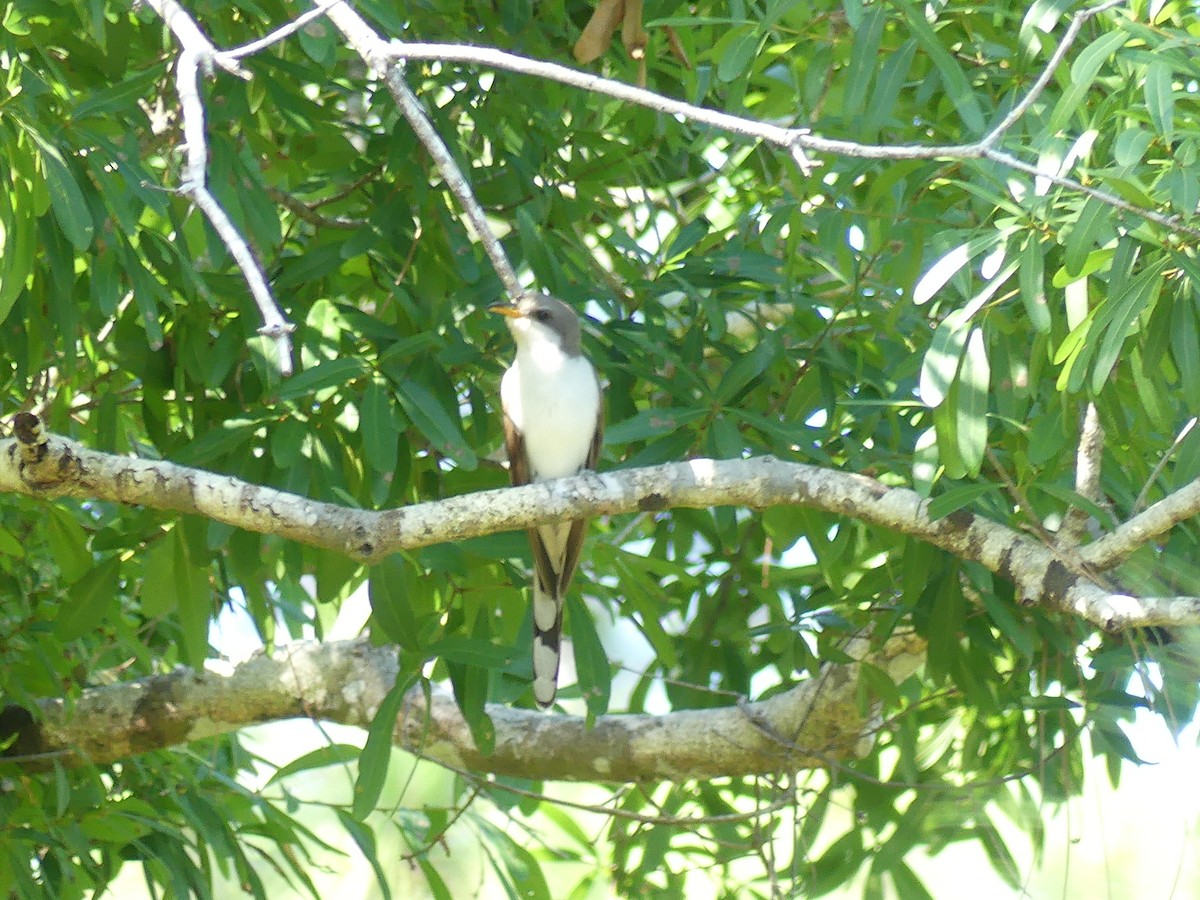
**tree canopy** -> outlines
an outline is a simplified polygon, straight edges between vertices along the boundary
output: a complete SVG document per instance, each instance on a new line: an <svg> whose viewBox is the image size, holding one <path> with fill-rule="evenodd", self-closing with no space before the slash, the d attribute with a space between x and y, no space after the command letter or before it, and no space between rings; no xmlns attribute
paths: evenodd
<svg viewBox="0 0 1200 900"><path fill-rule="evenodd" d="M331 3L15 0L0 7L0 398L10 435L0 442L0 888L7 897L84 897L135 865L157 895L208 897L222 878L259 897L280 880L317 895L309 854L321 844L288 780L325 767L351 767L355 790L329 806L389 890L374 849L384 830L400 836L435 897L450 895L434 849L467 826L512 896L682 893L702 878L725 896L820 896L863 877L871 896L931 897L910 860L961 841L979 841L1002 880L1022 884L1010 824L1039 847L1046 808L1078 795L1093 759L1117 782L1139 712L1181 731L1196 711L1200 559L1200 222L1199 16L1186 3L678 1ZM583 346L604 380L607 428L598 472L540 487L506 488L498 387L512 340L487 307L526 291L549 291L586 316ZM554 712L536 712L530 688L527 527L572 515L596 516L566 613L571 652ZM296 717L367 728L364 749L338 739L265 777L240 728ZM449 801L384 790L404 750L453 772ZM266 649L249 660L228 659L216 619L251 630ZM585 782L604 817L598 838L581 830L567 782ZM554 880L560 861L578 863L569 883Z"/></svg>

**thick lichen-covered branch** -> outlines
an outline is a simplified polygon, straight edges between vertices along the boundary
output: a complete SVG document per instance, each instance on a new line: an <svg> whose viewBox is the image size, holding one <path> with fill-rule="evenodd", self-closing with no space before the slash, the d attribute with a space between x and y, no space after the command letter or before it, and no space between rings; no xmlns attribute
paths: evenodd
<svg viewBox="0 0 1200 900"><path fill-rule="evenodd" d="M441 689L417 685L406 694L394 727L395 746L456 768L532 779L628 782L734 777L792 769L821 768L865 753L873 737L872 726L862 712L858 679L860 663L868 663L900 683L924 661L924 641L912 635L892 637L877 648L864 638L852 639L846 649L852 662L823 667L820 674L766 700L728 707L652 715L608 715L588 727L584 718L490 705L485 709L495 728L494 751L481 753L454 698ZM257 656L225 671L198 671L181 667L170 673L129 682L86 689L70 702L47 698L35 712L12 706L0 712L0 745L11 744L3 757L34 770L85 763L101 764L231 732L252 725L299 717L369 727L397 677L397 648L356 641L297 644Z"/></svg>

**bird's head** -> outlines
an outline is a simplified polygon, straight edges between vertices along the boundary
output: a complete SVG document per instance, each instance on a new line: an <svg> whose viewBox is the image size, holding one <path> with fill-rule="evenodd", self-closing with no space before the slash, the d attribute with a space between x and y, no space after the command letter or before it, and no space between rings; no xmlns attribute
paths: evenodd
<svg viewBox="0 0 1200 900"><path fill-rule="evenodd" d="M569 355L580 353L580 325L578 316L572 308L562 301L547 295L527 295L514 304L502 303L493 305L488 309L505 317L510 331L519 346L530 346L541 343L550 343Z"/></svg>

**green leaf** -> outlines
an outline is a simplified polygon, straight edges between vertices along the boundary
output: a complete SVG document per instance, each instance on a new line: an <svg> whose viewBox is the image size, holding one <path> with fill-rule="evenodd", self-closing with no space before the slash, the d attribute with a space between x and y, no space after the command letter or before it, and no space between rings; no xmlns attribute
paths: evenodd
<svg viewBox="0 0 1200 900"><path fill-rule="evenodd" d="M14 304L23 290L34 263L36 244L36 228L37 218L31 191L22 177L17 172L11 172L11 181L0 177L0 322L6 320ZM14 140L0 143L0 150L7 160L13 161L22 151ZM0 129L0 138L5 133Z"/></svg>
<svg viewBox="0 0 1200 900"><path fill-rule="evenodd" d="M776 358L780 348L776 339L768 333L758 343L753 350L740 355L726 371L714 393L715 399L723 405L728 404L752 381L760 376Z"/></svg>
<svg viewBox="0 0 1200 900"><path fill-rule="evenodd" d="M907 900L934 900L933 896L913 870L900 860L890 865L887 871L894 887L895 896L903 897Z"/></svg>
<svg viewBox="0 0 1200 900"><path fill-rule="evenodd" d="M416 427L434 447L452 459L461 467L469 471L475 469L478 464L477 456L469 447L457 419L451 416L427 387L419 382L408 380L398 386L397 396L406 414Z"/></svg>
<svg viewBox="0 0 1200 900"><path fill-rule="evenodd" d="M163 616L175 610L178 605L178 597L176 589L177 579L175 568L175 543L171 534L167 534L150 544L141 556L142 576L139 594L139 603L142 614L148 618L154 618Z"/></svg>
<svg viewBox="0 0 1200 900"><path fill-rule="evenodd" d="M264 786L280 781L296 773L334 766L342 767L359 759L362 751L357 745L339 743L322 746L295 759L274 771Z"/></svg>
<svg viewBox="0 0 1200 900"><path fill-rule="evenodd" d="M77 581L93 568L95 562L87 546L87 538L82 528L71 514L59 507L51 507L47 518L43 520L46 528L46 538L54 560L64 582L71 583Z"/></svg>
<svg viewBox="0 0 1200 900"><path fill-rule="evenodd" d="M385 696L370 725L366 741L359 757L358 774L354 787L351 814L355 820L363 821L374 811L385 783L392 755L396 722L407 692L412 686L414 680L405 678L397 681Z"/></svg>
<svg viewBox="0 0 1200 900"><path fill-rule="evenodd" d="M22 545L12 533L6 529L0 527L0 554L4 554L22 559L26 554L25 549Z"/></svg>
<svg viewBox="0 0 1200 900"><path fill-rule="evenodd" d="M400 432L391 403L391 393L379 379L373 379L365 390L360 411L360 422L359 429L363 439L363 449L367 462L379 473L391 473L396 469L398 458L398 440Z"/></svg>
<svg viewBox="0 0 1200 900"><path fill-rule="evenodd" d="M406 562L400 554L394 553L369 569L369 598L372 610L372 622L382 637L407 649L418 649L419 630L406 588Z"/></svg>
<svg viewBox="0 0 1200 900"><path fill-rule="evenodd" d="M1147 65L1144 87L1144 96L1147 110L1154 128L1168 145L1173 141L1174 94L1172 85L1173 73L1166 61L1154 60Z"/></svg>
<svg viewBox="0 0 1200 900"><path fill-rule="evenodd" d="M752 26L740 26L729 30L713 48L713 54L717 60L717 77L721 82L728 83L740 78L745 75L755 56L759 39L756 29Z"/></svg>
<svg viewBox="0 0 1200 900"><path fill-rule="evenodd" d="M946 397L947 401L934 408L934 427L937 438L938 457L947 477L958 480L966 475L966 469L959 455L959 445L957 433L958 422L956 396L959 386L956 379Z"/></svg>
<svg viewBox="0 0 1200 900"><path fill-rule="evenodd" d="M489 844L497 852L494 856L489 853L489 859L511 896L525 900L550 900L554 896L549 890L545 875L535 856L515 841L508 832L486 822L484 832Z"/></svg>
<svg viewBox="0 0 1200 900"><path fill-rule="evenodd" d="M1052 278L1052 286L1056 288L1064 288L1091 275L1108 267L1114 258L1115 252L1114 248L1104 248L1090 251L1087 256L1082 268L1074 272L1069 272L1064 265L1055 272Z"/></svg>
<svg viewBox="0 0 1200 900"><path fill-rule="evenodd" d="M456 701L470 729L476 745L483 754L490 754L494 748L495 728L486 711L486 705L491 689L492 671L488 666L467 662L446 661ZM470 641L472 650L484 653L482 648L491 646L491 629L488 615L476 615Z"/></svg>
<svg viewBox="0 0 1200 900"><path fill-rule="evenodd" d="M645 408L629 418L605 430L605 445L617 447L630 443L677 433L687 425L702 418L707 412L702 408L658 408Z"/></svg>
<svg viewBox="0 0 1200 900"><path fill-rule="evenodd" d="M964 348L970 332L969 318L959 309L948 315L938 326L923 360L920 375L918 392L922 402L933 408L941 406L957 376Z"/></svg>
<svg viewBox="0 0 1200 900"><path fill-rule="evenodd" d="M1085 89L1091 86L1100 68L1116 50L1124 45L1130 38L1126 32L1118 29L1104 34L1080 51L1071 66L1071 81Z"/></svg>
<svg viewBox="0 0 1200 900"><path fill-rule="evenodd" d="M1192 297L1186 297L1184 302L1175 302L1172 311L1172 328L1170 339L1172 355L1179 370L1182 390L1182 397L1192 415L1200 414L1200 328L1197 323L1198 312Z"/></svg>
<svg viewBox="0 0 1200 900"><path fill-rule="evenodd" d="M529 666L527 658L512 647L500 646L487 639L481 639L456 636L435 641L424 647L423 652L427 658L441 658L451 662L519 675L527 674Z"/></svg>
<svg viewBox="0 0 1200 900"><path fill-rule="evenodd" d="M1044 282L1043 249L1039 242L1032 237L1026 243L1021 255L1021 262L1018 272L1018 279L1020 295L1031 323L1036 331L1045 334L1051 330L1051 317L1046 298Z"/></svg>
<svg viewBox="0 0 1200 900"><path fill-rule="evenodd" d="M607 713L611 692L611 671L608 659L598 635L592 616L585 602L574 592L570 592L566 598L579 687L587 708L587 726L593 726L597 717Z"/></svg>
<svg viewBox="0 0 1200 900"><path fill-rule="evenodd" d="M906 83L917 49L917 43L912 40L907 40L895 51L888 54L875 77L875 86L862 123L862 134L873 135L877 133L884 122L894 118L899 96Z"/></svg>
<svg viewBox="0 0 1200 900"><path fill-rule="evenodd" d="M1091 387L1094 393L1099 394L1107 382L1127 338L1133 330L1137 319L1156 304L1163 284L1162 272L1166 264L1166 258L1158 260L1136 278L1126 284L1125 290L1121 295L1109 298L1105 303L1106 325L1093 363ZM1097 321L1098 331L1100 323L1099 317Z"/></svg>
<svg viewBox="0 0 1200 900"><path fill-rule="evenodd" d="M987 446L988 432L987 416L990 381L990 367L982 330L977 327L970 332L958 377L959 389L957 393L957 430L959 455L969 474L976 477L979 473Z"/></svg>
<svg viewBox="0 0 1200 900"><path fill-rule="evenodd" d="M360 359L351 357L326 360L291 377L282 383L278 392L278 399L284 401L307 398L326 390L343 387L350 382L366 373L367 367Z"/></svg>
<svg viewBox="0 0 1200 900"><path fill-rule="evenodd" d="M925 7L906 3L900 7L914 37L931 60L941 76L944 87L968 131L978 134L984 130L984 118L977 96L955 58L943 44L925 17Z"/></svg>
<svg viewBox="0 0 1200 900"><path fill-rule="evenodd" d="M172 530L171 537L173 544L175 588L177 599L177 611L181 633L180 656L185 663L197 669L202 667L209 650L208 635L209 623L214 612L213 593L209 580L209 568L206 561L195 557L185 535L185 527L181 526Z"/></svg>
<svg viewBox="0 0 1200 900"><path fill-rule="evenodd" d="M181 449L175 456L175 460L181 464L192 466L210 462L217 458L226 456L252 438L263 425L265 420L261 419L231 418L206 431Z"/></svg>
<svg viewBox="0 0 1200 900"><path fill-rule="evenodd" d="M1112 521L1112 513L1106 510L1095 502L1066 487L1050 483L1033 485L1033 489L1062 501L1066 505L1076 507L1084 511L1102 523L1108 523Z"/></svg>
<svg viewBox="0 0 1200 900"><path fill-rule="evenodd" d="M887 17L882 6L874 5L865 12L862 20L855 29L855 36L845 77L845 97L842 114L847 120L859 115L868 96L872 78L878 66L878 57L883 30Z"/></svg>
<svg viewBox="0 0 1200 900"><path fill-rule="evenodd" d="M1011 604L992 592L984 591L979 593L984 605L993 623L1000 632L1013 646L1023 659L1031 659L1034 653L1034 636L1029 628L1017 621Z"/></svg>
<svg viewBox="0 0 1200 900"><path fill-rule="evenodd" d="M363 816L359 816L355 813L347 813L344 809L336 809L339 820L373 870L382 896L385 900L391 900L391 895L388 878L379 860L375 839L372 831L362 823Z"/></svg>
<svg viewBox="0 0 1200 900"><path fill-rule="evenodd" d="M1154 140L1154 135L1145 129L1135 126L1123 130L1118 136L1113 146L1113 153L1114 159L1119 166L1128 167L1134 166L1141 162L1146 152Z"/></svg>
<svg viewBox="0 0 1200 900"><path fill-rule="evenodd" d="M56 617L54 631L64 642L82 637L95 629L117 605L120 567L119 559L114 557L101 562L68 588L67 598Z"/></svg>
<svg viewBox="0 0 1200 900"><path fill-rule="evenodd" d="M83 195L69 167L59 151L34 130L30 133L38 146L45 171L45 176L55 217L70 243L78 250L86 250L91 243L95 229L91 214Z"/></svg>
<svg viewBox="0 0 1200 900"><path fill-rule="evenodd" d="M1078 276L1083 270L1089 254L1094 244L1111 217L1111 208L1096 197L1090 197L1084 204L1076 220L1072 224L1065 240L1064 251L1065 269L1070 276Z"/></svg>
<svg viewBox="0 0 1200 900"><path fill-rule="evenodd" d="M913 302L918 305L922 305L934 297L949 280L979 254L995 246L1003 237L997 232L990 232L953 248L938 259L918 281L914 287Z"/></svg>
<svg viewBox="0 0 1200 900"><path fill-rule="evenodd" d="M990 494L998 494L1002 493L1002 487L995 484L985 483L955 486L929 500L925 507L925 511L929 518L935 521L943 518L953 512L972 504L981 497Z"/></svg>

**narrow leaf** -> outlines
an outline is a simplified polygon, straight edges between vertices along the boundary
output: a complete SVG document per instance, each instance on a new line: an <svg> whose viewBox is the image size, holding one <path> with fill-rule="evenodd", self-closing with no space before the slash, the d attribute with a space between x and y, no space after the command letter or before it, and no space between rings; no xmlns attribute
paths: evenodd
<svg viewBox="0 0 1200 900"><path fill-rule="evenodd" d="M1039 241L1031 237L1022 251L1018 279L1021 298L1031 323L1038 333L1049 333L1051 326L1051 317L1045 294L1043 249Z"/></svg>
<svg viewBox="0 0 1200 900"><path fill-rule="evenodd" d="M403 679L394 684L382 702L372 721L365 744L359 757L358 776L355 783L353 803L351 813L356 820L363 821L375 808L385 782L391 759L396 721L405 697L412 684L412 679Z"/></svg>
<svg viewBox="0 0 1200 900"><path fill-rule="evenodd" d="M475 469L478 463L476 455L469 447L458 422L441 404L429 389L423 384L411 380L400 383L397 396L405 412L416 427L436 448L467 470Z"/></svg>
<svg viewBox="0 0 1200 900"><path fill-rule="evenodd" d="M987 424L988 392L990 381L990 366L981 329L975 328L970 332L959 374L959 390L957 396L957 418L958 446L961 459L971 476L978 475L987 446L988 428Z"/></svg>
<svg viewBox="0 0 1200 900"><path fill-rule="evenodd" d="M409 600L405 582L405 562L401 554L393 554L370 568L368 593L372 612L372 623L382 636L391 642L403 645L407 649L417 649L419 631L414 613Z"/></svg>
<svg viewBox="0 0 1200 900"><path fill-rule="evenodd" d="M1174 94L1172 84L1173 74L1168 64L1159 59L1150 63L1147 67L1144 86L1144 94L1147 110L1154 128L1168 145L1173 141Z"/></svg>
<svg viewBox="0 0 1200 900"><path fill-rule="evenodd" d="M587 706L587 726L591 727L597 717L607 712L611 691L611 671L608 659L596 629L591 613L582 599L576 593L570 593L567 597L576 667L579 687Z"/></svg>
<svg viewBox="0 0 1200 900"><path fill-rule="evenodd" d="M398 457L398 439L400 432L390 400L391 394L378 379L373 379L365 390L360 411L359 431L363 439L363 449L367 462L379 473L392 473L396 468Z"/></svg>
<svg viewBox="0 0 1200 900"><path fill-rule="evenodd" d="M1001 238L1000 233L992 232L953 248L936 261L914 286L913 302L919 306L931 300L944 285L976 256L994 246Z"/></svg>
<svg viewBox="0 0 1200 900"><path fill-rule="evenodd" d="M938 407L945 399L957 374L969 331L969 321L961 314L962 310L957 310L945 318L938 326L923 361L919 383L919 395L923 403L932 408Z"/></svg>
<svg viewBox="0 0 1200 900"><path fill-rule="evenodd" d="M102 562L68 588L66 601L60 609L54 625L54 632L64 641L80 638L95 629L115 605L119 583L119 559L114 557Z"/></svg>

